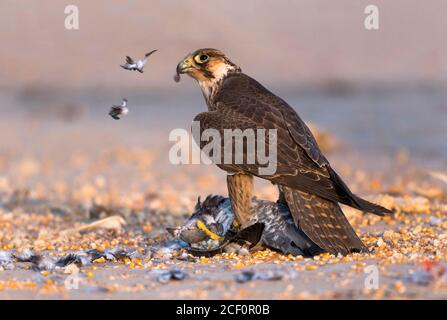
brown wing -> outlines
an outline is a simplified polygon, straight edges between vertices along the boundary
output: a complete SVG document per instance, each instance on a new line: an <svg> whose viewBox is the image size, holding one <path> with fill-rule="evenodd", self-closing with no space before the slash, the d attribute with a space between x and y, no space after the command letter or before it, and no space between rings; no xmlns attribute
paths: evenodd
<svg viewBox="0 0 447 320"><path fill-rule="evenodd" d="M325 166L328 162L322 154L310 131L293 109L282 100L271 93L254 80L243 74L229 76L224 82L223 86L214 99L217 108L213 111L202 113L196 116L195 121L200 121L201 132L206 129L217 129L224 138L224 129L256 129L260 128L277 130L277 169L275 174L261 177L273 182L288 185L295 188L313 190L322 196L335 201L339 200L331 181L330 176ZM240 164L223 164L223 153L221 163L217 165L228 172L246 172L259 177L259 163L251 164L244 163ZM266 138L266 151L270 147ZM226 148L223 139L222 140L222 149ZM207 143L202 141L202 148Z"/></svg>
<svg viewBox="0 0 447 320"><path fill-rule="evenodd" d="M235 74L226 79L221 90L214 100L223 105L222 111L227 111L230 109L239 115L242 115L265 127L281 129L285 135L290 135L287 140L293 140L312 161L320 167L329 164L329 163L322 153L316 141L311 132L295 111L283 100L269 91L255 80L243 74Z"/></svg>

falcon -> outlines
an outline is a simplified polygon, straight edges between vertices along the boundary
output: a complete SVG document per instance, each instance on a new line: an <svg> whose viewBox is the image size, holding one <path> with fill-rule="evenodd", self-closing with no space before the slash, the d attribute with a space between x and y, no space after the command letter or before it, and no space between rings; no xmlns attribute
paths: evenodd
<svg viewBox="0 0 447 320"><path fill-rule="evenodd" d="M362 211L380 215L391 213L388 209L367 201L353 194L322 153L310 130L292 107L282 99L271 92L254 79L243 73L241 69L219 50L207 48L197 50L187 56L179 62L176 69L177 75L187 74L197 81L208 106L208 111L198 114L194 120L199 122L201 132L207 129L217 130L223 138L225 129L239 129L243 131L247 129L274 129L277 133L276 151L277 155L276 172L272 174L259 175L260 162L251 163L247 161L239 163L221 161L216 165L226 171L228 193L236 219L242 228L250 222L250 208L253 190L253 176L263 178L278 186L279 192L279 201L286 203L291 213L295 225L311 240L321 248L331 253L344 255L354 252L368 252L367 248L357 235L342 211L339 202ZM207 141L196 141L202 150Z"/></svg>

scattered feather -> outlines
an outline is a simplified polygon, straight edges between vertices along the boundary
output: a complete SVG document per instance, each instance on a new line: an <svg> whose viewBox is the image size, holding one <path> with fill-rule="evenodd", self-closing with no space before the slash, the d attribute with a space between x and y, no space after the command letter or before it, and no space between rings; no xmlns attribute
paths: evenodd
<svg viewBox="0 0 447 320"><path fill-rule="evenodd" d="M115 261L116 259L116 258L113 253L109 250L105 249L107 250L102 251L95 249L91 249L87 251L87 253L91 258L92 261L99 260L97 259L103 258L108 261Z"/></svg>
<svg viewBox="0 0 447 320"><path fill-rule="evenodd" d="M138 250L132 249L129 251L119 248L114 248L109 251L115 258L117 260L127 259L131 259L138 258L139 256Z"/></svg>
<svg viewBox="0 0 447 320"><path fill-rule="evenodd" d="M17 252L13 254L14 258L19 262L31 262L32 257L35 255L31 250L27 249L26 249L17 254Z"/></svg>
<svg viewBox="0 0 447 320"><path fill-rule="evenodd" d="M53 258L49 256L39 255L41 254L36 254L31 257L32 269L35 271L52 271L55 269L56 265L56 260Z"/></svg>
<svg viewBox="0 0 447 320"><path fill-rule="evenodd" d="M79 267L91 265L92 258L88 256L83 254L81 254L71 253L57 260L56 265L58 267L62 267L60 268L66 267L72 264L73 264Z"/></svg>
<svg viewBox="0 0 447 320"><path fill-rule="evenodd" d="M173 270L168 270L164 271L160 274L157 277L157 281L161 283L167 283L171 280L175 280L180 281L185 279L186 277L186 273L180 270L176 269L171 269Z"/></svg>
<svg viewBox="0 0 447 320"><path fill-rule="evenodd" d="M255 280L277 281L282 280L283 276L279 274L272 271L265 272L245 271L244 271L239 274L237 274L235 278L237 283L244 283Z"/></svg>

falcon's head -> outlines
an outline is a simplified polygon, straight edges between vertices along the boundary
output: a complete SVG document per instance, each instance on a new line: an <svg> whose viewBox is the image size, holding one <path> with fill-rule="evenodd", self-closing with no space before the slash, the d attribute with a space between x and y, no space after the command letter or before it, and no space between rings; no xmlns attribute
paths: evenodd
<svg viewBox="0 0 447 320"><path fill-rule="evenodd" d="M216 49L207 48L203 49L199 49L188 55L177 64L177 74L187 74L198 81L203 90L206 91L211 88L222 79L230 72L241 72L241 69L235 64L223 53Z"/></svg>

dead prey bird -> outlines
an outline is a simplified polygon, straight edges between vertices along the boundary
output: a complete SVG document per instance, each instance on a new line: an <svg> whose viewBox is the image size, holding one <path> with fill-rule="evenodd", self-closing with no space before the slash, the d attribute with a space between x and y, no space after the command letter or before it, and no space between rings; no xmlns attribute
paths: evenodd
<svg viewBox="0 0 447 320"><path fill-rule="evenodd" d="M236 233L233 223L235 216L231 208L230 198L209 195L203 202L198 200L194 212L185 222L182 226L175 228L168 228L169 232L177 238L190 244L193 251L214 252L218 248L222 248L236 241L240 243L245 241L251 244L250 247L267 247L280 251L285 254L312 256L324 251L314 243L299 229L295 225L291 213L285 204L261 200L253 198L249 225L250 226ZM256 233L260 233L258 238ZM259 228L260 224L264 227Z"/></svg>
<svg viewBox="0 0 447 320"><path fill-rule="evenodd" d="M122 103L120 106L114 105L112 106L110 111L109 114L112 118L116 120L120 120L121 119L120 117L128 114L129 110L127 106L128 99L124 99L123 98Z"/></svg>
<svg viewBox="0 0 447 320"><path fill-rule="evenodd" d="M158 50L153 50L150 52L145 54L144 58L141 60L133 60L131 57L127 56L126 57L126 64L120 66L124 69L132 71L137 71L141 73L145 72L143 70L143 69L148 60L149 56Z"/></svg>

